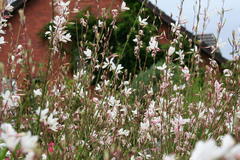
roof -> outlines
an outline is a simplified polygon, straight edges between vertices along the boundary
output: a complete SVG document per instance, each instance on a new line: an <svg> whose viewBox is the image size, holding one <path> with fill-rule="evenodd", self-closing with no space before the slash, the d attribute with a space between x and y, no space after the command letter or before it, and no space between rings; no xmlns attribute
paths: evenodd
<svg viewBox="0 0 240 160"><path fill-rule="evenodd" d="M204 35L203 34L201 39L199 35L194 35L192 32L188 31L185 27L181 26L181 31L186 33L187 36L191 39L196 40L194 39L201 40L200 43L196 42L194 42L200 49L201 51L211 58L213 58L220 64L226 63L228 60L222 56L220 49L217 49L212 55L213 50L211 46L213 45L215 46L217 42L217 41L214 35L213 34L208 34ZM160 16L161 19L163 23L170 25L173 23L175 24L176 22L173 18L168 15L151 2L148 0L138 0L139 2L144 3L146 7L151 9L156 16ZM214 54L214 58L213 56ZM213 37L214 36L214 39Z"/></svg>
<svg viewBox="0 0 240 160"><path fill-rule="evenodd" d="M216 45L217 41L216 37L214 36L216 35L209 33L211 34L201 34L197 35L197 39L198 39L206 43L207 45L212 46Z"/></svg>

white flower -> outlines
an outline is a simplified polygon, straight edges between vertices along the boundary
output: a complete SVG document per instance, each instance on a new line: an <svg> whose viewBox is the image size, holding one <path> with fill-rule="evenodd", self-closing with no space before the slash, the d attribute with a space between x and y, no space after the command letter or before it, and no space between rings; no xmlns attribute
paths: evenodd
<svg viewBox="0 0 240 160"><path fill-rule="evenodd" d="M175 53L178 55L179 55L179 59L182 65L183 64L185 63L183 61L185 56L183 53L185 52L182 50L180 50Z"/></svg>
<svg viewBox="0 0 240 160"><path fill-rule="evenodd" d="M185 84L178 86L176 84L173 86L173 90L176 91L178 90L182 90L186 87Z"/></svg>
<svg viewBox="0 0 240 160"><path fill-rule="evenodd" d="M6 33L2 28L0 25L0 34L5 34Z"/></svg>
<svg viewBox="0 0 240 160"><path fill-rule="evenodd" d="M111 85L110 80L104 80L104 86L108 86Z"/></svg>
<svg viewBox="0 0 240 160"><path fill-rule="evenodd" d="M174 154L169 154L171 155L165 155L163 156L163 160L175 160L176 159Z"/></svg>
<svg viewBox="0 0 240 160"><path fill-rule="evenodd" d="M8 148L12 151L14 151L16 147L20 140L20 137L18 137L18 134L14 129L11 124L5 123L4 122L1 126L0 131L0 139L2 139L5 143Z"/></svg>
<svg viewBox="0 0 240 160"><path fill-rule="evenodd" d="M223 72L225 77L231 77L233 75L232 71L228 69L224 69L224 71Z"/></svg>
<svg viewBox="0 0 240 160"><path fill-rule="evenodd" d="M156 66L156 69L162 71L166 69L167 67L166 63L165 63L161 66Z"/></svg>
<svg viewBox="0 0 240 160"><path fill-rule="evenodd" d="M137 115L138 114L138 110L136 109L131 111L133 112L132 113L133 115Z"/></svg>
<svg viewBox="0 0 240 160"><path fill-rule="evenodd" d="M182 67L182 72L185 74L189 74L189 70L187 66L186 65L183 69Z"/></svg>
<svg viewBox="0 0 240 160"><path fill-rule="evenodd" d="M110 61L107 57L106 60L103 65L102 68L104 69L108 67L110 67L111 72L112 71L115 71L116 74L118 74L122 72L121 70L124 68L121 66L123 65L119 64L116 66L117 65L113 62L114 58L111 58Z"/></svg>
<svg viewBox="0 0 240 160"><path fill-rule="evenodd" d="M170 122L172 123L174 128L174 132L179 132L183 131L183 125L184 125L190 122L190 119L186 119L182 118L181 114L180 116L173 118L175 119Z"/></svg>
<svg viewBox="0 0 240 160"><path fill-rule="evenodd" d="M226 158L224 159L231 160L236 160L240 158L240 144L235 145L234 148L233 146L229 152L228 150L228 154L227 152L224 157Z"/></svg>
<svg viewBox="0 0 240 160"><path fill-rule="evenodd" d="M108 104L113 107L114 106L120 106L121 104L120 105L120 100L116 100L115 97L111 96L109 97L108 98Z"/></svg>
<svg viewBox="0 0 240 160"><path fill-rule="evenodd" d="M0 38L0 44L3 44L7 42L4 41L4 37L2 35Z"/></svg>
<svg viewBox="0 0 240 160"><path fill-rule="evenodd" d="M56 0L55 6L56 4L55 10L57 13L58 14L63 16L67 16L69 13L69 7L68 9L70 2L70 1L63 2L65 1L61 0L58 0L57 2Z"/></svg>
<svg viewBox="0 0 240 160"><path fill-rule="evenodd" d="M109 119L112 120L113 120L117 117L118 111L115 106L112 110L108 110L107 113Z"/></svg>
<svg viewBox="0 0 240 160"><path fill-rule="evenodd" d="M124 130L122 127L119 131L118 129L118 135L123 136L128 136L130 131L128 130Z"/></svg>
<svg viewBox="0 0 240 160"><path fill-rule="evenodd" d="M225 153L228 152L229 149L234 146L235 142L233 138L231 138L233 137L229 135L225 135L222 139L222 146L220 147L220 151L221 153Z"/></svg>
<svg viewBox="0 0 240 160"><path fill-rule="evenodd" d="M140 15L138 18L140 25L144 27L144 26L148 25L147 21L148 17L143 19L142 19Z"/></svg>
<svg viewBox="0 0 240 160"><path fill-rule="evenodd" d="M111 12L114 18L118 16L119 12L118 13L118 9L112 9Z"/></svg>
<svg viewBox="0 0 240 160"><path fill-rule="evenodd" d="M235 114L236 118L240 119L240 112L236 112Z"/></svg>
<svg viewBox="0 0 240 160"><path fill-rule="evenodd" d="M103 23L104 25L103 21L99 20L98 21L98 27L103 27Z"/></svg>
<svg viewBox="0 0 240 160"><path fill-rule="evenodd" d="M213 68L217 68L218 67L218 63L213 59L209 58L210 62L210 64Z"/></svg>
<svg viewBox="0 0 240 160"><path fill-rule="evenodd" d="M206 142L202 141L197 142L197 143L194 150L193 150L192 154L190 158L190 160L214 160L220 158L221 156L217 150L218 150L218 148L215 141L212 139L211 139L207 141Z"/></svg>
<svg viewBox="0 0 240 160"><path fill-rule="evenodd" d="M130 84L130 82L129 81L125 81L124 80L123 85L125 85L125 86Z"/></svg>
<svg viewBox="0 0 240 160"><path fill-rule="evenodd" d="M12 125L7 123L3 123L1 126L0 131L0 140L3 140L8 148L10 149L8 150L14 151L16 147L19 143L20 141L21 150L23 153L27 153L25 160L33 160L35 155L35 153L34 153L37 146L38 136L33 136L32 137L31 132L23 133L18 133L13 129Z"/></svg>
<svg viewBox="0 0 240 160"><path fill-rule="evenodd" d="M62 7L68 7L70 3L70 1L65 1L67 2L62 1L58 1L58 5Z"/></svg>
<svg viewBox="0 0 240 160"><path fill-rule="evenodd" d="M175 47L170 46L168 50L168 54L167 52L168 56L171 56L175 51Z"/></svg>
<svg viewBox="0 0 240 160"><path fill-rule="evenodd" d="M116 66L113 62L111 65L111 69L113 72L114 70L116 74L118 74L122 72L122 70L124 67L123 68L121 64L119 64Z"/></svg>
<svg viewBox="0 0 240 160"><path fill-rule="evenodd" d="M186 65L183 69L182 67L182 71L187 82L189 80L191 75L190 76L190 72L187 66Z"/></svg>
<svg viewBox="0 0 240 160"><path fill-rule="evenodd" d="M156 37L151 37L151 40L150 38L148 49L151 51L155 51L159 50L158 45L158 41L157 41Z"/></svg>
<svg viewBox="0 0 240 160"><path fill-rule="evenodd" d="M60 30L64 29L64 24L67 23L67 19L65 17L61 16L58 16L58 15L54 17L53 22L54 25L52 26L58 31L62 31Z"/></svg>
<svg viewBox="0 0 240 160"><path fill-rule="evenodd" d="M57 122L58 120L58 118L53 118L53 114L50 114L48 118L47 119L46 124L48 125L50 129L56 132L58 128L59 123Z"/></svg>
<svg viewBox="0 0 240 160"><path fill-rule="evenodd" d="M36 114L39 115L40 115L40 120L41 122L45 122L48 116L47 115L49 111L49 109L48 108L41 110L40 106L36 111Z"/></svg>
<svg viewBox="0 0 240 160"><path fill-rule="evenodd" d="M34 94L34 97L41 96L42 94L42 93L41 89L35 89L37 90L33 90Z"/></svg>
<svg viewBox="0 0 240 160"><path fill-rule="evenodd" d="M121 5L121 11L125 11L130 10L130 8L126 6L126 2L124 0Z"/></svg>
<svg viewBox="0 0 240 160"><path fill-rule="evenodd" d="M153 92L153 88L152 87L146 92L150 95L151 95L155 92Z"/></svg>
<svg viewBox="0 0 240 160"><path fill-rule="evenodd" d="M174 23L171 23L172 28L171 29L171 30L174 34L176 32L177 35L181 27L179 23L178 25L176 21L175 25Z"/></svg>
<svg viewBox="0 0 240 160"><path fill-rule="evenodd" d="M36 112L37 115L40 115L40 121L44 123L44 125L47 125L49 129L54 130L52 131L57 131L59 123L57 122L58 120L58 118L54 118L53 116L57 113L52 113L48 116L49 109L48 108L41 110L39 107L38 110Z"/></svg>
<svg viewBox="0 0 240 160"><path fill-rule="evenodd" d="M73 75L74 80L78 80L87 72L83 70L79 70L81 71L76 71L78 72Z"/></svg>
<svg viewBox="0 0 240 160"><path fill-rule="evenodd" d="M35 157L35 153L33 152L28 152L25 158L25 160L34 160Z"/></svg>
<svg viewBox="0 0 240 160"><path fill-rule="evenodd" d="M24 136L21 137L21 142L20 140L21 146L21 148L24 153L29 153L34 151L37 146L38 136L33 136L32 137L31 132L27 132Z"/></svg>
<svg viewBox="0 0 240 160"><path fill-rule="evenodd" d="M102 67L103 69L107 68L107 67L112 65L113 63L114 58L111 58L110 61L107 57L105 60L106 60L103 65Z"/></svg>
<svg viewBox="0 0 240 160"><path fill-rule="evenodd" d="M129 88L125 87L123 91L124 95L128 97L128 96L132 94L133 91L132 88Z"/></svg>
<svg viewBox="0 0 240 160"><path fill-rule="evenodd" d="M2 102L4 107L7 107L5 108L9 109L13 107L15 107L19 105L20 98L21 97L17 95L12 92L11 92L8 90L3 93L1 93L2 98L3 98Z"/></svg>
<svg viewBox="0 0 240 160"><path fill-rule="evenodd" d="M12 4L8 4L5 6L5 10L11 12L13 11L14 7L12 6L10 5Z"/></svg>
<svg viewBox="0 0 240 160"><path fill-rule="evenodd" d="M139 41L139 36L137 34L133 40L133 42L137 43L138 44L140 40Z"/></svg>
<svg viewBox="0 0 240 160"><path fill-rule="evenodd" d="M95 88L96 91L102 91L102 86L101 88L100 84L97 84Z"/></svg>
<svg viewBox="0 0 240 160"><path fill-rule="evenodd" d="M91 50L87 48L84 52L85 56L86 54L87 59L91 59L92 53L92 51Z"/></svg>
<svg viewBox="0 0 240 160"><path fill-rule="evenodd" d="M197 143L194 149L190 158L190 160L214 160L218 159L235 160L239 158L240 154L240 144L235 145L235 141L233 139L231 135L225 135L222 139L222 144L221 146L217 146L215 140L211 139L206 141L207 142L201 141L197 142Z"/></svg>
<svg viewBox="0 0 240 160"><path fill-rule="evenodd" d="M145 122L141 122L140 125L140 130L143 131L147 131L149 129L150 125L149 121L147 119Z"/></svg>
<svg viewBox="0 0 240 160"><path fill-rule="evenodd" d="M66 32L68 31L62 31L62 35L60 36L59 37L60 42L67 43L69 41L71 41L71 34L69 33ZM61 33L60 31L59 33Z"/></svg>
<svg viewBox="0 0 240 160"><path fill-rule="evenodd" d="M66 16L60 15L58 15L54 17L53 21L53 25L50 25L49 27L49 31L45 32L45 35L47 35L49 40L52 42L53 48L54 53L58 52L60 45L59 41L60 42L66 43L70 41L71 41L71 37L70 33L67 32L65 25L67 22ZM65 4L68 5L68 3L64 3L63 1L63 7ZM70 13L64 11L64 15L66 15L66 13ZM59 3L61 5L62 5L60 1Z"/></svg>
<svg viewBox="0 0 240 160"><path fill-rule="evenodd" d="M41 157L42 159L43 160L47 160L47 155L43 153Z"/></svg>

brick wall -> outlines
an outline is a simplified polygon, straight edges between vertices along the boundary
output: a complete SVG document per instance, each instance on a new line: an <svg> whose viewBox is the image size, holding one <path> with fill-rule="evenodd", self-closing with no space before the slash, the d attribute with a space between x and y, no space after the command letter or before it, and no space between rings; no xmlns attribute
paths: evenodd
<svg viewBox="0 0 240 160"><path fill-rule="evenodd" d="M24 46L24 48L28 49L31 54L33 58L34 62L41 63L46 65L48 58L48 42L40 38L39 33L46 24L50 22L52 15L51 0L29 0L25 7L24 12L26 19L26 23L22 26L19 21L19 15L15 14L12 18L8 19L10 24L5 35L5 39L8 43L3 45L0 51L0 61L7 65L7 58L9 53L13 52L13 50L18 43ZM89 8L96 15L100 15L102 8L119 8L122 0L71 0L71 8L75 7L80 9ZM60 65L63 62L55 56L55 62ZM58 66L55 67L58 68Z"/></svg>

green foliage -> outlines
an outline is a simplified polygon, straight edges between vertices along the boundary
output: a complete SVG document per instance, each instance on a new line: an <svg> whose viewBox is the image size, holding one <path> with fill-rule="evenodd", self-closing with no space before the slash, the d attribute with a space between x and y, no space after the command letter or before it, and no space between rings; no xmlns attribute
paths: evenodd
<svg viewBox="0 0 240 160"><path fill-rule="evenodd" d="M159 60L164 57L163 51L162 53L158 53L154 60L150 53L147 52L146 49L149 44L150 38L158 34L158 27L154 24L156 23L156 19L152 12L149 9L145 8L141 10L142 4L138 2L133 3L129 1L128 6L132 9L125 12L121 12L118 17L114 28L112 25L113 20L111 17L107 18L102 18L104 17L97 18L91 14L87 14L87 11L82 11L77 15L75 19L70 22L67 28L72 37L71 49L70 54L71 52L72 61L71 59L73 69L76 70L79 57L87 46L89 48L94 48L95 44L99 46L97 51L98 59L101 61L103 57L101 57L100 53L104 52L105 56L107 56L113 53L117 54L120 58L120 63L129 73L134 74L139 73L140 68L149 68L154 62ZM134 47L137 45L132 41L138 33L141 28L145 34L141 39L143 43L139 54L141 63L139 63L134 53ZM138 21L138 13L141 11L141 15L144 19L148 17L148 22L150 24L145 27L141 27ZM96 26L98 25L98 18L105 23L105 28L103 26L97 38L94 31ZM80 24L78 20L82 18L88 22L86 27ZM160 21L157 22L160 24Z"/></svg>
<svg viewBox="0 0 240 160"><path fill-rule="evenodd" d="M132 81L131 87L135 89L135 95L132 96L135 97L137 96L141 97L148 92L146 91L151 89L149 88L152 88L154 94L160 91L160 86L162 82L163 77L166 76L163 72L156 69L156 66L162 66L164 62L163 61L159 61L159 62L153 65L148 69L145 71L140 72ZM192 73L191 72L191 76L193 76L191 85L185 86L190 88L186 90L188 91L183 93L186 94L187 100L185 101L190 102L197 102L202 98L198 96L191 96L194 95L201 95L203 90L206 88L204 81L205 73L204 69L200 69L196 74ZM181 85L185 83L185 81L182 75L182 72L179 65L174 63L170 65L173 74L172 79L173 83L177 85Z"/></svg>
<svg viewBox="0 0 240 160"><path fill-rule="evenodd" d="M6 157L6 153L7 155L8 149L6 148L0 148L0 160L4 160Z"/></svg>
<svg viewBox="0 0 240 160"><path fill-rule="evenodd" d="M159 62L155 65L154 65L150 68L145 71L140 72L136 77L136 78L133 79L132 84L132 89L133 87L136 91L135 90L136 95L141 97L142 96L147 92L145 91L151 89L147 87L152 87L153 91L155 92L159 90L159 86L157 84L160 80L161 75L160 71L155 68L155 67L163 64L163 62Z"/></svg>
<svg viewBox="0 0 240 160"><path fill-rule="evenodd" d="M127 71L128 75L136 75L141 71L145 70L149 68L155 63L159 61L164 59L166 51L170 45L159 45L160 50L154 58L147 50L151 37L161 34L158 31L161 26L161 22L160 18L154 15L151 9L144 7L144 4L137 1L126 0L127 5L130 9L129 11L121 12L119 14L116 21L110 16L106 17L97 17L93 15L86 10L83 10L78 13L76 17L67 24L67 29L71 36L72 41L68 49L67 53L71 54L71 69L75 72L79 67L80 61L80 57L83 56L83 52L86 48L90 48L94 53L97 57L98 61L100 62L104 61L105 57L115 54L119 56L118 61ZM188 40L187 36L183 36L179 41L182 46L175 45L176 50L183 49L186 53L191 49L191 44ZM142 44L139 52L137 53L139 56L138 58L134 53L134 48L136 47L136 43L132 41L139 32L139 30L142 30L144 34L141 38ZM140 25L138 20L139 14L143 18L147 18L148 25L144 27ZM185 63L190 66L191 53L185 56ZM104 24L102 28L97 27L100 19ZM86 26L82 25L81 22L82 20L86 21ZM50 24L45 26L43 30L47 30ZM101 69L100 71L96 71L96 74L102 73ZM173 58L177 58L178 56L174 54ZM45 36L42 31L42 37L46 37ZM175 63L179 63L176 60Z"/></svg>

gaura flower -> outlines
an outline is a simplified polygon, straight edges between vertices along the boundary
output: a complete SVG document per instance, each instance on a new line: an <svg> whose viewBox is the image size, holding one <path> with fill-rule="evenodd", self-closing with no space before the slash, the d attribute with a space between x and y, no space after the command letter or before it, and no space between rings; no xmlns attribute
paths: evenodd
<svg viewBox="0 0 240 160"><path fill-rule="evenodd" d="M121 11L125 11L130 10L130 8L126 6L126 2L124 0L121 5Z"/></svg>
<svg viewBox="0 0 240 160"><path fill-rule="evenodd" d="M150 38L148 49L151 51L159 51L158 42L156 37L151 37L151 40Z"/></svg>
<svg viewBox="0 0 240 160"><path fill-rule="evenodd" d="M221 146L217 146L216 141L212 139L205 141L198 141L191 155L190 160L210 160L221 159L234 160L239 158L240 156L240 144L235 144L235 142L231 135L225 135L222 139L222 144Z"/></svg>
<svg viewBox="0 0 240 160"><path fill-rule="evenodd" d="M168 50L168 54L167 52L168 56L172 56L172 55L175 51L175 47L170 46Z"/></svg>
<svg viewBox="0 0 240 160"><path fill-rule="evenodd" d="M92 53L92 51L91 50L87 48L84 52L85 56L86 54L87 59L91 59Z"/></svg>
<svg viewBox="0 0 240 160"><path fill-rule="evenodd" d="M28 133L25 133L21 138L20 144L21 142L21 148L24 153L27 153L34 152L34 150L37 146L38 136L33 136L32 137L31 132L26 132Z"/></svg>
<svg viewBox="0 0 240 160"><path fill-rule="evenodd" d="M231 77L233 75L232 71L228 69L224 69L224 71L223 72L225 77Z"/></svg>
<svg viewBox="0 0 240 160"><path fill-rule="evenodd" d="M162 66L156 66L156 69L162 71L168 68L167 67L167 66L165 62Z"/></svg>
<svg viewBox="0 0 240 160"><path fill-rule="evenodd" d="M0 44L2 44L6 43L3 36L1 37L0 38Z"/></svg>
<svg viewBox="0 0 240 160"><path fill-rule="evenodd" d="M187 82L190 78L190 75L189 70L187 66L186 65L183 69L182 67L182 71L184 74L184 76Z"/></svg>
<svg viewBox="0 0 240 160"><path fill-rule="evenodd" d="M34 96L35 97L43 95L42 94L42 93L41 89L35 89L37 90L33 90Z"/></svg>
<svg viewBox="0 0 240 160"><path fill-rule="evenodd" d="M138 18L140 25L144 27L144 26L148 25L147 18L148 20L148 17L143 19L142 19L140 15Z"/></svg>
<svg viewBox="0 0 240 160"><path fill-rule="evenodd" d="M1 126L0 131L0 139L2 139L5 143L7 147L8 148L12 151L14 151L20 140L20 136L19 138L18 134L12 126L12 125L7 123L3 123Z"/></svg>

